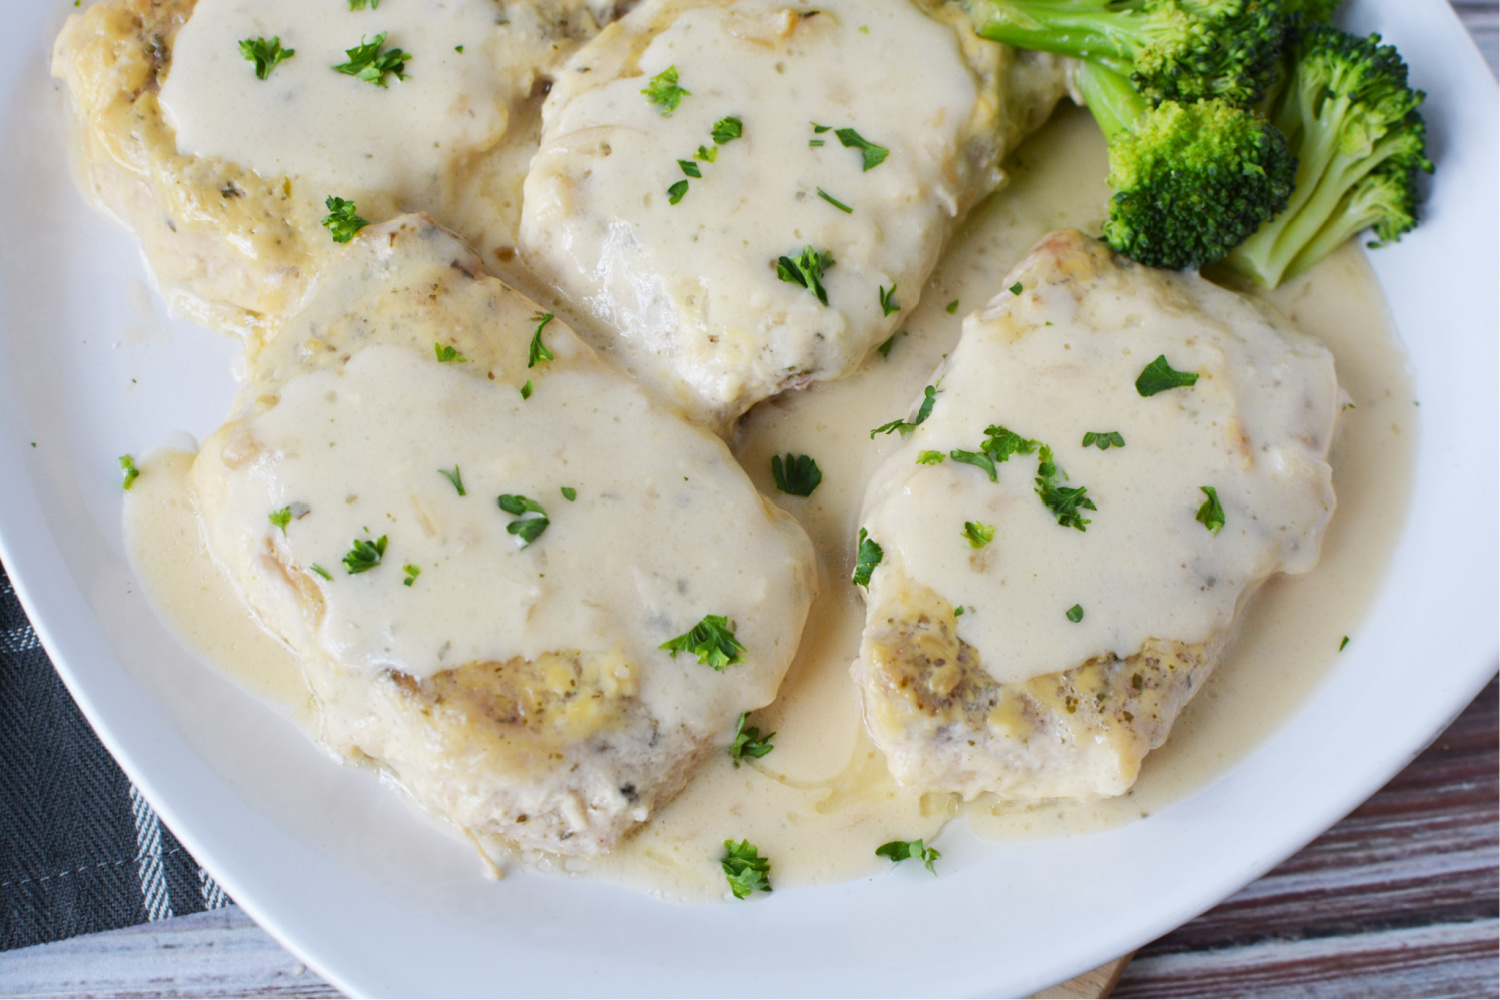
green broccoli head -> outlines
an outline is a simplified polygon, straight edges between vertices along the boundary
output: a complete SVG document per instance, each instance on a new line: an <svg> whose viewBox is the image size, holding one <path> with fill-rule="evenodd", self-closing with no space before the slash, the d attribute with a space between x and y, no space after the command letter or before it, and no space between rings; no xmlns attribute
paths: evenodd
<svg viewBox="0 0 1500 1000"><path fill-rule="evenodd" d="M972 21L981 36L1023 48L1047 51L1087 60L1128 77L1151 103L1220 98L1245 106L1257 100L1274 75L1287 24L1281 0L967 0Z"/></svg>
<svg viewBox="0 0 1500 1000"><path fill-rule="evenodd" d="M1418 111L1425 94L1408 86L1406 65L1394 47L1381 44L1380 36L1359 37L1325 24L1303 24L1291 49L1289 75L1268 109L1273 123L1288 136L1297 159L1296 188L1286 212L1229 254L1227 266L1267 288L1308 269L1355 234L1372 227L1379 243L1394 241L1416 225L1419 200L1418 174L1434 169L1426 154L1425 123Z"/></svg>
<svg viewBox="0 0 1500 1000"><path fill-rule="evenodd" d="M1109 183L1115 192L1103 236L1118 252L1151 266L1182 270L1217 260L1286 207L1296 166L1284 137L1261 116L1216 99L1183 104L1168 100L1152 110L1123 77L1089 66L1078 73L1077 84L1109 140Z"/></svg>
<svg viewBox="0 0 1500 1000"><path fill-rule="evenodd" d="M1283 7L1288 15L1300 15L1311 21L1325 22L1329 21L1342 0L1283 0Z"/></svg>

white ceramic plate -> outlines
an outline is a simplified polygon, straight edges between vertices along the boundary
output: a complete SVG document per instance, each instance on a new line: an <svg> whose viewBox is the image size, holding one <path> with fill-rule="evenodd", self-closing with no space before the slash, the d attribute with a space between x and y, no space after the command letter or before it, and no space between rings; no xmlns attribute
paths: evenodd
<svg viewBox="0 0 1500 1000"><path fill-rule="evenodd" d="M1497 163L1497 85L1443 0L1352 0L1349 25L1396 41L1425 89L1437 178L1421 229L1373 258L1414 365L1423 421L1413 510L1383 590L1353 646L1306 704L1263 748L1202 792L1125 829L1066 840L996 845L947 836L942 879L886 877L819 889L781 891L752 905L687 907L659 903L622 889L521 873L496 886L479 878L470 848L417 817L367 776L332 764L275 714L187 655L146 606L123 556L117 457L183 429L204 435L227 411L233 343L166 319L145 286L132 238L86 210L64 166L61 92L46 73L51 40L71 4L10 0L11 58L0 61L0 407L0 553L53 661L104 742L186 845L254 918L338 987L355 994L1024 995L1129 951L1207 908L1285 858L1370 795L1444 727L1495 671L1497 624Z"/></svg>

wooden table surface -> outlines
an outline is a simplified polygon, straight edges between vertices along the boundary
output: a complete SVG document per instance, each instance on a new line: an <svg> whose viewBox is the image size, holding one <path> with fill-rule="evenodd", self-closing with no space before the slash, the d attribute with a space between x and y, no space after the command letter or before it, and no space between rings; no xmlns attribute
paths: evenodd
<svg viewBox="0 0 1500 1000"><path fill-rule="evenodd" d="M1500 997L1500 695L1493 681L1453 725L1384 789L1297 855L1215 908L1139 951L1115 988L1118 997ZM339 996L233 905L222 909L0 954L0 996ZM1452 0L1491 67L1496 69L1500 0Z"/></svg>

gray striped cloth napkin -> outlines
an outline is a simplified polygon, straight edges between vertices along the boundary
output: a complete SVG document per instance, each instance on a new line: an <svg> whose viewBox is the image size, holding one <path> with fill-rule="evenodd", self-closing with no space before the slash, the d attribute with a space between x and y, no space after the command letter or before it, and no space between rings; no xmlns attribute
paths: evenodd
<svg viewBox="0 0 1500 1000"><path fill-rule="evenodd" d="M0 565L0 773L0 951L221 907L232 902L210 875L187 853L99 742L53 668Z"/></svg>

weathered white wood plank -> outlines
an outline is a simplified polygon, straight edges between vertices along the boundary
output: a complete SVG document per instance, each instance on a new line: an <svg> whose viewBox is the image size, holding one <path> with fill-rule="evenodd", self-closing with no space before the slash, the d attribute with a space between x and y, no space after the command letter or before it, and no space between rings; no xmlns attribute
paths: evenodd
<svg viewBox="0 0 1500 1000"><path fill-rule="evenodd" d="M125 997L340 996L234 906L0 954L0 997Z"/></svg>

